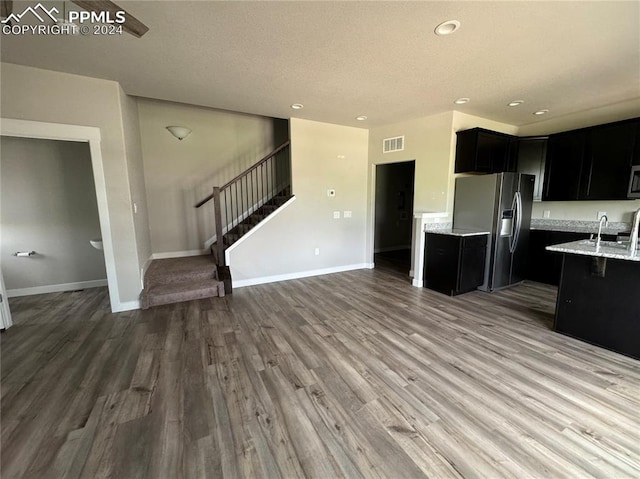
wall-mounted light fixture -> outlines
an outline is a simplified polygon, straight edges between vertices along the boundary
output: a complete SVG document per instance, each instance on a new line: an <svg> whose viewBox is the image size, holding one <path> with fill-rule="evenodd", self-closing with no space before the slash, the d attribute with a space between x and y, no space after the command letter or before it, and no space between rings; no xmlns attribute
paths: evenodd
<svg viewBox="0 0 640 479"><path fill-rule="evenodd" d="M180 126L167 126L166 129L175 137L180 140L182 140L188 136L191 132L192 130L186 127Z"/></svg>

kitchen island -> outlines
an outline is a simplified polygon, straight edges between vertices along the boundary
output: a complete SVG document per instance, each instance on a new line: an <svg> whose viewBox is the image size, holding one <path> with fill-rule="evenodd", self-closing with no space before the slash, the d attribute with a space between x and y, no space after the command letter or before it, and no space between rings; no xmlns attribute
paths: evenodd
<svg viewBox="0 0 640 479"><path fill-rule="evenodd" d="M583 240L547 247L546 249L563 255L561 276L556 307L556 314L553 328L556 331L623 354L640 359L640 254L631 255L623 244L612 242L605 242L597 249L594 241Z"/></svg>

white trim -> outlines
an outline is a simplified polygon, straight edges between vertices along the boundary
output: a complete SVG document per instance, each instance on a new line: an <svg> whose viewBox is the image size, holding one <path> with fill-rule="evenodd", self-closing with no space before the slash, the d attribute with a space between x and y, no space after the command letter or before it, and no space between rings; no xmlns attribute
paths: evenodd
<svg viewBox="0 0 640 479"><path fill-rule="evenodd" d="M34 138L67 141L89 142L99 216L100 227L103 244L110 301L112 312L120 309L120 296L118 286L118 281L110 222L109 206L107 198L106 185L101 148L101 133L99 128L94 127L24 120L0 118L0 135L16 137Z"/></svg>
<svg viewBox="0 0 640 479"><path fill-rule="evenodd" d="M225 250L225 263L230 266L230 253L239 245L243 243L246 239L252 235L279 214L287 207L291 204L296 200L296 196L292 196L291 198L284 203L276 210L264 219L254 227L250 230L237 241ZM233 285L235 288L235 283Z"/></svg>
<svg viewBox="0 0 640 479"><path fill-rule="evenodd" d="M233 289L256 285L277 282L303 278L330 274L355 270L362 269L372 269L374 264L368 263L361 263L359 264L355 264L321 269L297 272L293 273L241 280L232 280Z"/></svg>
<svg viewBox="0 0 640 479"><path fill-rule="evenodd" d="M58 292L73 291L83 289L108 286L108 282L105 278L100 280L95 280L57 284L34 287L23 288L7 290L7 297L17 297Z"/></svg>
<svg viewBox="0 0 640 479"><path fill-rule="evenodd" d="M114 313L141 309L141 302L138 300L132 300L134 301L123 302L118 304L118 309L114 309L112 306L112 312L115 312Z"/></svg>
<svg viewBox="0 0 640 479"><path fill-rule="evenodd" d="M374 269L375 267L375 263L371 262L373 263L364 263L365 266L363 267L366 269Z"/></svg>
<svg viewBox="0 0 640 479"><path fill-rule="evenodd" d="M7 302L8 295L6 290L1 268L0 269L0 295L3 295L0 299L0 329L7 329L12 326L13 323L8 301Z"/></svg>
<svg viewBox="0 0 640 479"><path fill-rule="evenodd" d="M151 255L145 262L142 267L141 270L140 278L141 284L141 288L144 289L144 280L146 272L148 269L153 259Z"/></svg>
<svg viewBox="0 0 640 479"><path fill-rule="evenodd" d="M417 287L424 287L423 281L422 280L414 279L412 281L412 286Z"/></svg>
<svg viewBox="0 0 640 479"><path fill-rule="evenodd" d="M184 251L178 251L157 253L153 253L150 258L150 260L164 259L186 257L205 255L208 254L208 250L186 250Z"/></svg>

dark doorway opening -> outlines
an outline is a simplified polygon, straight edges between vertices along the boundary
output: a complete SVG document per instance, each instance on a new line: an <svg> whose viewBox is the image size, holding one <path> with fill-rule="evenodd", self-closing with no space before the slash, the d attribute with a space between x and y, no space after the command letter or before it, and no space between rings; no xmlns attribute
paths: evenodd
<svg viewBox="0 0 640 479"><path fill-rule="evenodd" d="M411 268L411 252L415 172L415 160L405 162L377 165L376 170L375 213L374 248L376 268L381 267L394 270L408 276Z"/></svg>

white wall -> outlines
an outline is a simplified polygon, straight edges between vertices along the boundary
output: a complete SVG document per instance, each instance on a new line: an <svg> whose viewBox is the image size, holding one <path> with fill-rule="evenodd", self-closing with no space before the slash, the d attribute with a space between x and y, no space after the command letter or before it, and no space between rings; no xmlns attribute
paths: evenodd
<svg viewBox="0 0 640 479"><path fill-rule="evenodd" d="M131 209L133 214L132 218L136 242L136 249L138 260L138 267L141 272L141 278L144 274L143 270L146 266L151 256L151 247L147 198L145 184L145 177L142 153L137 103L135 98L126 95L120 87L119 93L122 116L129 189L131 197Z"/></svg>
<svg viewBox="0 0 640 479"><path fill-rule="evenodd" d="M371 129L369 133L369 164L374 165L404 161L415 160L415 186L414 211L446 211L449 180L451 170L451 139L453 112L447 112L442 114L425 117ZM382 153L383 139L398 136L405 136L404 151L388 153ZM374 168L370 168L369 175L374 175Z"/></svg>
<svg viewBox="0 0 640 479"><path fill-rule="evenodd" d="M101 236L97 203L89 147L87 143L67 142L26 138L0 137L2 156L0 161L1 177L0 198L2 225L1 261L9 295L17 295L66 290L98 285L106 286L106 273L103 252L93 248L88 241ZM29 257L15 257L14 252L33 250L39 254Z"/></svg>
<svg viewBox="0 0 640 479"><path fill-rule="evenodd" d="M212 201L197 210L193 207L198 201L211 194L213 186L221 186L266 155L277 146L275 136L274 119L176 103L139 98L138 105L146 187L152 252L158 254L197 252L203 249L204 244L215 232ZM188 126L193 132L185 139L180 141L171 135L165 128L171 125Z"/></svg>
<svg viewBox="0 0 640 479"><path fill-rule="evenodd" d="M108 213L113 241L113 250L119 298L123 309L137 307L141 286L138 255L131 206L131 192L129 186L119 85L115 82L68 74L11 64L1 63L1 92L2 117L63 124L99 127L101 134L101 149L108 207Z"/></svg>
<svg viewBox="0 0 640 479"><path fill-rule="evenodd" d="M365 252L366 237L368 149L368 130L328 124L293 118L290 125L292 159L293 191L297 199L267 222L253 235L246 237L229 250L231 271L235 286L333 271L364 267L367 260ZM327 196L327 189L336 189L336 196L332 198ZM342 218L345 210L352 211L352 218ZM333 211L340 211L341 219L333 219ZM314 253L316 247L321 251L317 257Z"/></svg>

